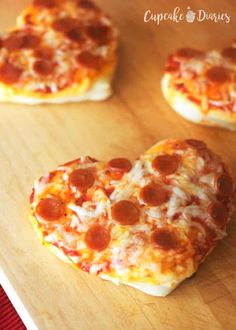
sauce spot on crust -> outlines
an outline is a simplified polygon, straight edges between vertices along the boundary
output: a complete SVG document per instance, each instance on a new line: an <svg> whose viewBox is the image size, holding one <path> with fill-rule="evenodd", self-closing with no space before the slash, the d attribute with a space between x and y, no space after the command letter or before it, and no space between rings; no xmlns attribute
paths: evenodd
<svg viewBox="0 0 236 330"><path fill-rule="evenodd" d="M92 187L95 181L95 178L91 170L92 169L77 169L70 174L69 179L69 184L83 191L88 189Z"/></svg>
<svg viewBox="0 0 236 330"><path fill-rule="evenodd" d="M110 235L109 231L105 228L98 224L96 224L91 227L88 230L85 235L85 242L88 248L99 251L105 250L108 246L110 241Z"/></svg>
<svg viewBox="0 0 236 330"><path fill-rule="evenodd" d="M131 162L128 159L124 158L114 158L108 162L108 167L112 169L113 170L117 170L125 172L129 172L131 170L132 166Z"/></svg>
<svg viewBox="0 0 236 330"><path fill-rule="evenodd" d="M228 212L225 206L220 202L214 202L210 204L208 208L208 213L212 220L221 228L226 224L228 216Z"/></svg>
<svg viewBox="0 0 236 330"><path fill-rule="evenodd" d="M112 206L111 211L111 217L122 225L132 225L136 224L139 220L140 215L140 211L138 207L133 202L126 200L122 200L117 202Z"/></svg>
<svg viewBox="0 0 236 330"><path fill-rule="evenodd" d="M157 229L152 233L151 240L154 246L163 250L165 250L176 249L179 245L178 239L177 238L175 234L171 231L167 229L162 228L158 228L160 229Z"/></svg>
<svg viewBox="0 0 236 330"><path fill-rule="evenodd" d="M210 81L214 83L218 83L221 84L226 82L230 80L230 77L229 72L226 68L219 66L213 66L215 67L211 67L206 73L206 78Z"/></svg>
<svg viewBox="0 0 236 330"><path fill-rule="evenodd" d="M65 212L65 207L61 200L57 198L53 197L49 197L51 198L46 198L41 200L38 204L36 208L36 213L41 217L46 220L51 221L59 220L64 214Z"/></svg>
<svg viewBox="0 0 236 330"><path fill-rule="evenodd" d="M6 62L2 64L0 68L0 81L1 81L6 84L11 85L18 82L22 74L22 69L19 68L12 64L8 62Z"/></svg>
<svg viewBox="0 0 236 330"><path fill-rule="evenodd" d="M177 171L179 164L179 157L176 156L178 155L160 155L155 158L152 163L153 168L161 174L164 175L169 175L174 173Z"/></svg>
<svg viewBox="0 0 236 330"><path fill-rule="evenodd" d="M143 201L146 204L150 206L156 206L160 205L164 203L168 200L168 196L166 191L161 185L154 183L150 183L142 188L140 192L140 197Z"/></svg>

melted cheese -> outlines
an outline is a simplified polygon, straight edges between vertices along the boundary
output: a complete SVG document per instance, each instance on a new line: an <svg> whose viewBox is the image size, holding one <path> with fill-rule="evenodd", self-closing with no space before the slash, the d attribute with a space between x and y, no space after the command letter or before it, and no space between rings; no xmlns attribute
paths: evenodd
<svg viewBox="0 0 236 330"><path fill-rule="evenodd" d="M220 229L212 221L206 212L209 203L215 200L214 186L210 183L216 174L223 172L223 165L220 159L214 155L204 160L194 148L185 148L176 150L175 146L177 142L173 140L168 140L160 143L149 150L134 163L130 172L123 175L122 180L112 180L107 171L107 164L103 162L93 162L88 158L82 158L67 165L59 166L56 176L45 175L34 185L35 195L31 205L31 219L43 242L47 245L57 244L58 248L68 250L68 254L64 252L69 260L79 268L114 282L126 284L152 295L165 295L172 291L180 282L195 272L201 259L194 260L196 254L198 257L197 245L210 252L212 247L206 245L209 233L206 227L215 232L217 241L225 236L225 228ZM96 173L96 179L93 187L88 190L89 200L84 201L82 206L76 205L71 195L77 198L82 195L68 187L68 174L78 168L92 168ZM65 199L67 206L67 215L62 220L48 224L46 220L40 219L36 212L37 203L43 198L54 195ZM122 199L129 199L139 204L141 214L139 222L131 226L122 226L111 218L111 205ZM159 206L152 207L144 204L139 198L140 188L154 180L158 182L169 191L170 197L168 201ZM152 163L154 158L165 153L178 153L181 157L181 163L175 174L169 175L168 185L162 182L163 177L153 170ZM102 226L109 228L111 239L109 246L105 250L95 251L87 247L84 238L85 233L94 223L98 223ZM181 252L177 250L163 250L159 248L154 248L151 242L152 228L167 228L175 231L181 243ZM207 178L201 175L207 165L211 170ZM105 192L105 187L115 189L109 198ZM193 196L199 198L198 205L190 201ZM196 217L200 222L192 220Z"/></svg>

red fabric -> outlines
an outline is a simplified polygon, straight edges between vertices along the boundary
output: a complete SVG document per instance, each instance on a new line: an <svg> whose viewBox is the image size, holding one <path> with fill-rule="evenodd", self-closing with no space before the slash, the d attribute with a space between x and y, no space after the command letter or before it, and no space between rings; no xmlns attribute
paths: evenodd
<svg viewBox="0 0 236 330"><path fill-rule="evenodd" d="M1 286L0 287L0 330L26 330L26 328L22 322L16 311Z"/></svg>

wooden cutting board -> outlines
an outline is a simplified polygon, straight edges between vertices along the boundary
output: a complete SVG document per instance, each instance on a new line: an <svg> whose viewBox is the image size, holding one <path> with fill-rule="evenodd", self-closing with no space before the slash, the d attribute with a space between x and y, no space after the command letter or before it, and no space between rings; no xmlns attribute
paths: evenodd
<svg viewBox="0 0 236 330"><path fill-rule="evenodd" d="M222 1L207 0L189 1L140 1L102 0L98 3L112 15L120 31L121 39L119 52L120 60L114 84L114 95L107 101L96 103L69 104L60 106L23 106L0 104L0 113L0 280L29 328L50 329L130 329L236 329L236 248L235 244L236 222L232 221L228 229L229 234L200 268L196 276L186 281L167 298L155 298L125 286L117 286L73 269L59 260L40 244L28 220L28 199L34 179L59 164L87 154L99 159L106 159L122 155L133 159L156 142L164 138L193 138L204 139L213 150L221 155L234 171L236 167L236 133L214 128L201 127L187 122L172 111L163 98L160 89L160 81L164 64L169 53L182 46L192 46L203 49L222 48L230 44L236 36L235 5L234 0ZM227 12L231 17L231 22L227 24L223 22L181 23L166 21L158 25L154 22L144 24L143 17L145 11L149 9L155 12L171 12L177 5L185 12L188 5L192 10L203 9L209 12ZM1 0L0 5L0 29L3 30L12 25L17 14L29 1Z"/></svg>

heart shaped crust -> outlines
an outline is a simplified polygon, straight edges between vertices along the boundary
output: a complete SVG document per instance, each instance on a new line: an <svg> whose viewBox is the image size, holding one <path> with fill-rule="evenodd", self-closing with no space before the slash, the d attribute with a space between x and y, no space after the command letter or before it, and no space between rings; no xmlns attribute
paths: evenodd
<svg viewBox="0 0 236 330"><path fill-rule="evenodd" d="M171 291L184 279L192 275L197 269L199 265L226 234L225 229L232 213L232 202L234 187L232 179L219 157L210 151L203 142L195 140L165 140L154 146L133 163L123 158L112 159L108 162L101 162L89 157L83 157L63 165L36 181L31 196L31 220L40 237L42 243L51 248L58 255L78 268L114 282L128 284L152 295L166 295Z"/></svg>
<svg viewBox="0 0 236 330"><path fill-rule="evenodd" d="M215 50L204 52L190 48L184 48L177 51L168 58L165 75L162 80L162 90L165 97L174 110L185 118L193 122L214 126L218 126L233 130L236 130L236 46L234 45L219 51Z"/></svg>
<svg viewBox="0 0 236 330"><path fill-rule="evenodd" d="M110 83L116 64L117 32L114 28L110 18L106 15L92 2L88 0L34 0L32 4L21 13L17 19L17 23L15 27L0 37L0 101L4 101L33 104L47 102L59 103L71 101L78 101L86 99L98 100L106 98L111 94Z"/></svg>

